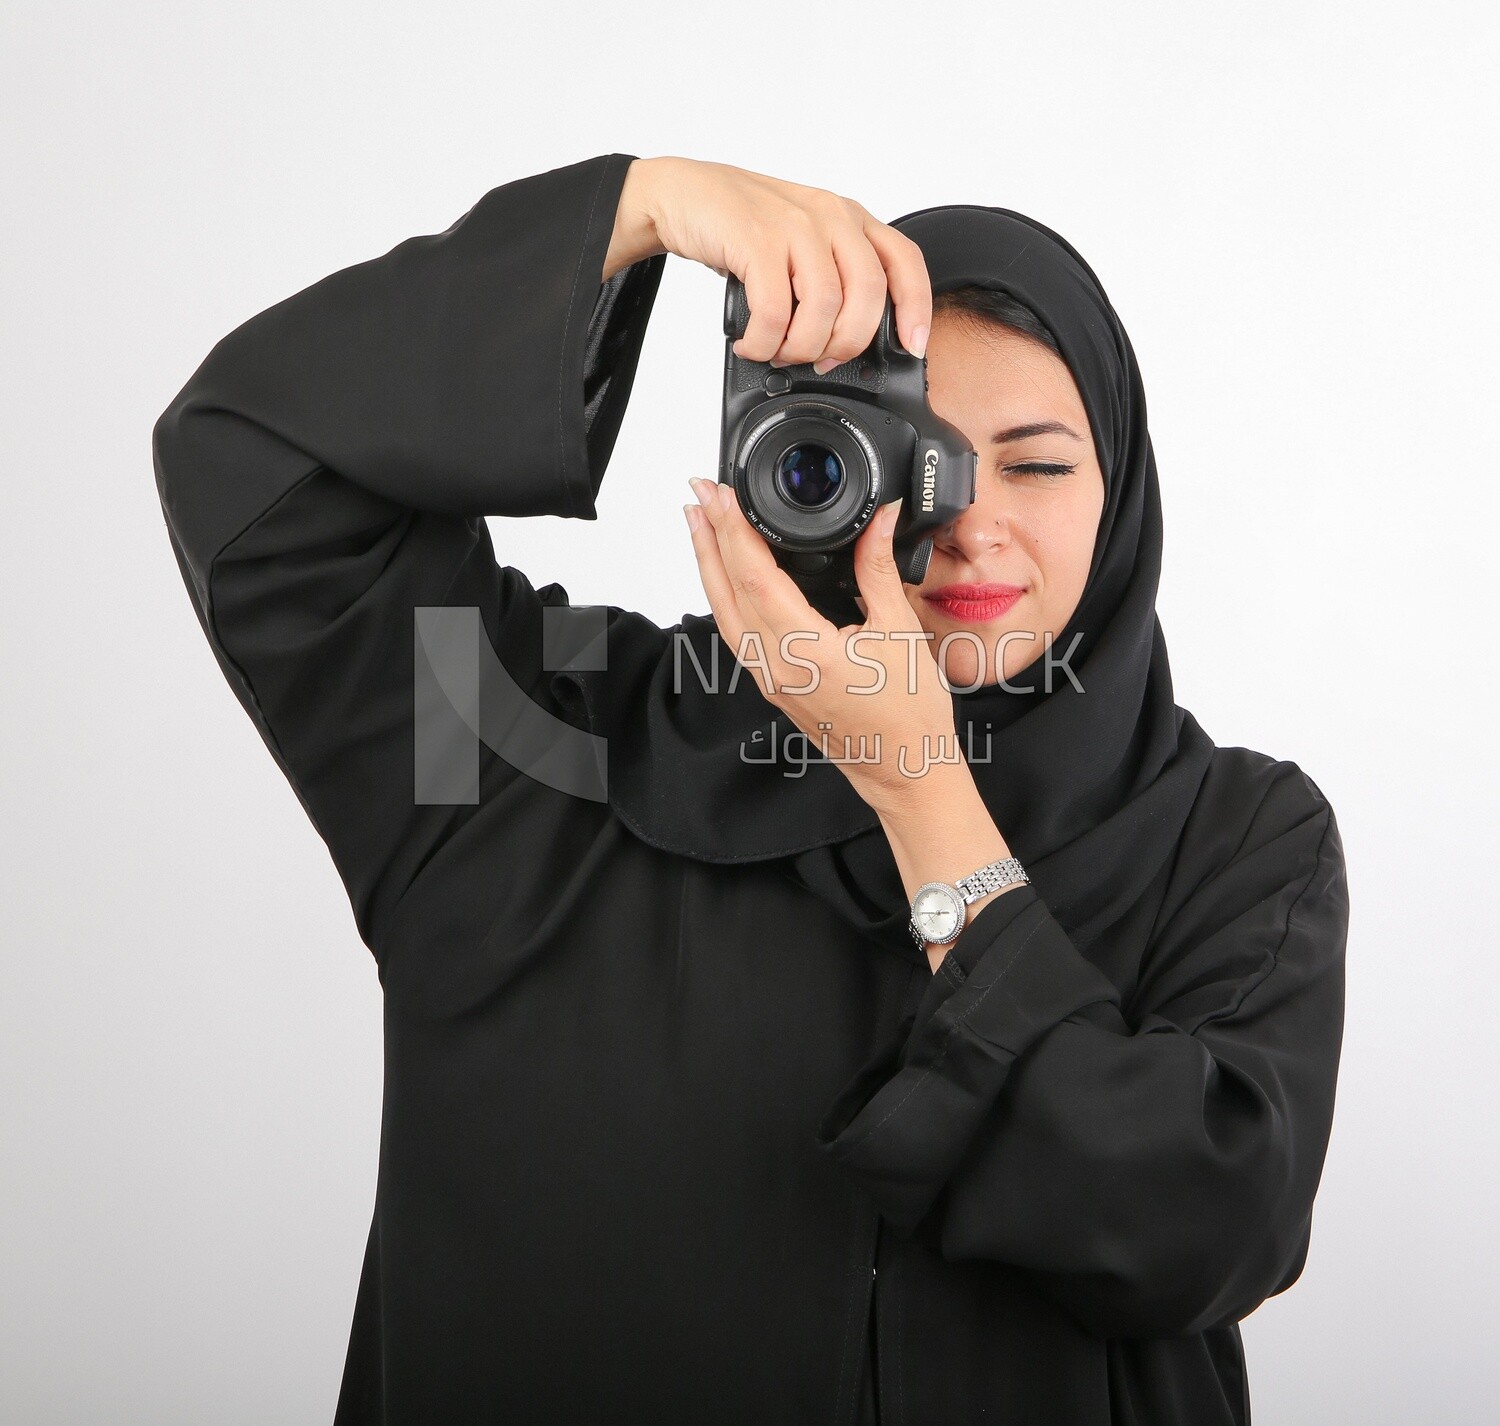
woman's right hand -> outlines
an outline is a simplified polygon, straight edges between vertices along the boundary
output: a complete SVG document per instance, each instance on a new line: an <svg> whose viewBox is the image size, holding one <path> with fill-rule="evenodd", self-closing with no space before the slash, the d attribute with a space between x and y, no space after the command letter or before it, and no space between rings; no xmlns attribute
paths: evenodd
<svg viewBox="0 0 1500 1426"><path fill-rule="evenodd" d="M877 332L889 290L902 346L919 356L924 355L932 314L932 292L920 246L849 198L724 164L665 156L632 160L623 186L603 278L652 253L671 252L742 280L751 317L745 332L732 348L740 358L783 365L813 363L826 370L863 353Z"/></svg>

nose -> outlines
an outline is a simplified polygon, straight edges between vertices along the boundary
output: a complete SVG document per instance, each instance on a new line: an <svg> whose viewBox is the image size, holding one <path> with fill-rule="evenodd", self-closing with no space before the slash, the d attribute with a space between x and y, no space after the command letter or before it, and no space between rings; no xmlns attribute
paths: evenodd
<svg viewBox="0 0 1500 1426"><path fill-rule="evenodd" d="M975 501L956 519L936 532L933 542L971 563L978 563L980 557L997 548L1003 548L1012 542L1011 515L1004 502L995 492L982 489Z"/></svg>

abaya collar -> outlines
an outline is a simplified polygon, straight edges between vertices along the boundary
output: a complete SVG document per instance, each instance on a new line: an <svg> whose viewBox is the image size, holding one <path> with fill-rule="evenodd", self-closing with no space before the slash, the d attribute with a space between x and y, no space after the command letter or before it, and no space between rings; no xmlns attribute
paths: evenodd
<svg viewBox="0 0 1500 1426"><path fill-rule="evenodd" d="M1044 654L1008 682L953 695L957 731L986 806L1053 914L1082 944L1099 935L1133 903L1174 853L1214 744L1190 714L1175 705L1165 640L1154 609L1163 550L1159 488L1140 375L1129 339L1094 273L1066 240L1031 218L1004 208L959 204L918 209L893 223L923 250L934 295L968 283L1007 292L1033 310L1054 336L1081 392L1107 490L1086 587L1073 617L1052 644L1082 684L1082 693L1054 664L1049 692ZM607 791L614 811L639 838L668 852L712 863L775 861L786 874L833 906L846 921L897 950L919 956L907 933L908 900L881 824L833 761L826 761L762 695L748 670L738 669L711 616L686 615L667 641L644 617L621 611L609 628L608 672L567 670L552 677L578 684L591 730L607 739ZM753 761L775 745L784 751L774 762Z"/></svg>

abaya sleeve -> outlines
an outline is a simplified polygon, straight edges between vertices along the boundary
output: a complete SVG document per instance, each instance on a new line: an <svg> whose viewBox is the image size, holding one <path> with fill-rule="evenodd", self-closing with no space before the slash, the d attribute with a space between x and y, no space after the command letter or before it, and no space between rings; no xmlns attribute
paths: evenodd
<svg viewBox="0 0 1500 1426"><path fill-rule="evenodd" d="M1076 947L1032 886L1006 892L985 905L953 945L897 1039L840 1096L820 1129L823 1145L863 1182L886 1218L901 1228L931 1231L947 1259L1002 1263L1020 1271L1087 1330L1103 1338L1189 1335L1240 1319L1299 1276L1307 1251L1313 1202L1331 1128L1342 1023L1348 900L1341 839L1332 811L1314 784L1291 763L1280 763L1240 848L1157 930L1129 1011L1115 987Z"/></svg>
<svg viewBox="0 0 1500 1426"><path fill-rule="evenodd" d="M461 824L465 808L416 804L413 782L413 611L420 606L474 607L509 674L540 706L556 713L541 659L543 597L520 570L497 564L484 515L596 518L595 499L625 408L665 255L641 261L600 284L630 154L609 154L497 186L443 233L406 240L382 256L337 272L255 316L218 342L153 428L155 476L171 542L199 618L224 673L329 849L351 900L360 934L380 962L381 928L415 875ZM525 796L523 778L484 747L485 801Z"/></svg>

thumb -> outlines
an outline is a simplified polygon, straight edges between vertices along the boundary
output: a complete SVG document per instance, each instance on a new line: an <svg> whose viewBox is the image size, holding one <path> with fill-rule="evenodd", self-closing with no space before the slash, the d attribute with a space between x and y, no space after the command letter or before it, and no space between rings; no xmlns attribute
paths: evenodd
<svg viewBox="0 0 1500 1426"><path fill-rule="evenodd" d="M856 541L854 552L854 571L860 593L865 602L868 622L888 628L918 628L918 622L907 598L893 553L893 532L898 520L901 502L899 498L880 508Z"/></svg>

